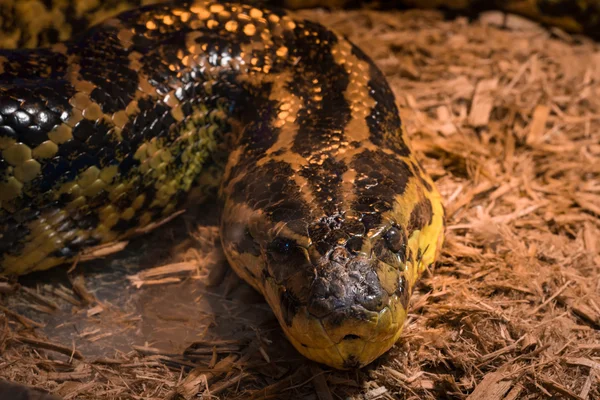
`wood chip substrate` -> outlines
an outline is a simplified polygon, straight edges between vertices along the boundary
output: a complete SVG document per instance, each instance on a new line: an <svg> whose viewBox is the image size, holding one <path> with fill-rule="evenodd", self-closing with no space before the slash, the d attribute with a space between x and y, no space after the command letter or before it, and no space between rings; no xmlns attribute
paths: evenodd
<svg viewBox="0 0 600 400"><path fill-rule="evenodd" d="M447 239L438 264L418 283L402 338L390 352L362 370L339 372L306 361L287 343L266 303L228 269L219 248L214 209L203 227L198 223L210 208L194 207L144 236L99 252L93 261L0 283L0 378L29 385L63 399L415 399L507 400L526 399L600 400L600 46L585 37L573 36L511 15L489 12L472 21L462 18L448 20L435 11L335 11L310 10L297 13L347 35L373 58L391 82L412 145L444 196L447 215Z"/></svg>

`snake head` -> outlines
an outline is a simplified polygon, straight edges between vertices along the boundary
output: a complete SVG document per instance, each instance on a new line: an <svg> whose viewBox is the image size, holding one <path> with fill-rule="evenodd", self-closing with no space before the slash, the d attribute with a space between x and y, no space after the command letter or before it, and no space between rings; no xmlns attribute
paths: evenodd
<svg viewBox="0 0 600 400"><path fill-rule="evenodd" d="M368 364L391 348L400 336L407 314L410 294L424 262L431 263L434 257L428 254L427 244L440 230L433 229L430 234L424 225L432 222L435 205L428 200L414 207L413 224L403 224L399 221L373 219L372 214L350 211L320 218L308 224L306 215L278 222L263 210L255 210L240 204L227 206L222 225L222 237L224 248L231 265L239 275L263 294L277 317L288 339L300 353L311 359L338 369L358 368ZM416 213L423 222L415 225Z"/></svg>
<svg viewBox="0 0 600 400"><path fill-rule="evenodd" d="M343 215L324 218L309 227L310 246L306 249L307 257L306 265L313 271L308 290L291 282L286 287L282 310L288 336L297 349L309 358L340 369L361 367L369 363L389 349L399 337L406 317L410 291L407 266L408 240L406 233L399 228L388 224L380 226L376 234L368 235L369 221L356 213L348 212ZM301 291L306 294L301 296L293 295Z"/></svg>

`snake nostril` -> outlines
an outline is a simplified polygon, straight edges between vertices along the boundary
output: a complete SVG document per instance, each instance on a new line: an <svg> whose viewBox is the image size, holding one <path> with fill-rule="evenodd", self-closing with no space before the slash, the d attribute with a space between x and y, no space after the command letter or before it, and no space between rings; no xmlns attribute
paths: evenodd
<svg viewBox="0 0 600 400"><path fill-rule="evenodd" d="M362 338L358 335L352 334L348 334L344 336L342 340L353 340L360 339Z"/></svg>

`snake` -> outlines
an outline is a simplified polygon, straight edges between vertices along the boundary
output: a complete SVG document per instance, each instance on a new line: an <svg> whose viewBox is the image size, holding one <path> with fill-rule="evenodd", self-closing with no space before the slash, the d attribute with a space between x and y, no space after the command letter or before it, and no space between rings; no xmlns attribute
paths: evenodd
<svg viewBox="0 0 600 400"><path fill-rule="evenodd" d="M202 0L161 3L154 1L30 0L9 2L0 7L2 35L0 55L0 275L20 275L70 262L91 248L130 237L179 210L192 187L216 193L221 205L220 224L221 245L232 270L264 296L290 343L306 358L339 369L360 368L387 352L401 336L412 292L420 276L437 261L444 238L445 216L440 192L412 151L392 90L382 72L363 51L342 35L315 22L297 18L280 7L222 1ZM503 7L576 31L594 33L597 12L588 12L594 1L505 1ZM481 1L422 1L427 6L460 8L482 5ZM559 12L565 3L570 12Z"/></svg>

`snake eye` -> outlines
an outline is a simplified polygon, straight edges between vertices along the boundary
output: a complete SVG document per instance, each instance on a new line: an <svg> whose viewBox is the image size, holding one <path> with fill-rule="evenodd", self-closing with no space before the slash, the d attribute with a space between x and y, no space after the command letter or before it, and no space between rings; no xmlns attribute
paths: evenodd
<svg viewBox="0 0 600 400"><path fill-rule="evenodd" d="M275 238L268 246L269 253L273 256L278 259L284 259L290 256L293 252L296 247L296 243L292 240L284 238Z"/></svg>
<svg viewBox="0 0 600 400"><path fill-rule="evenodd" d="M405 240L404 236L396 227L392 227L383 235L384 239L387 246L392 252L397 253L404 249L405 244Z"/></svg>

